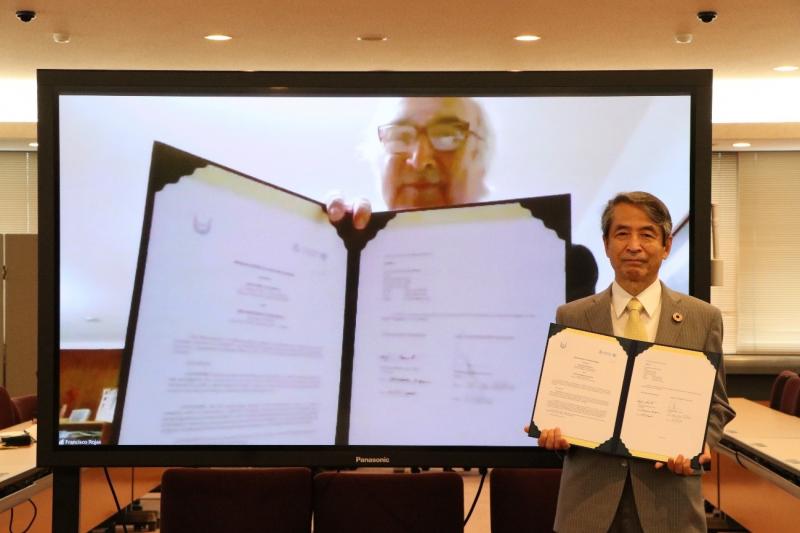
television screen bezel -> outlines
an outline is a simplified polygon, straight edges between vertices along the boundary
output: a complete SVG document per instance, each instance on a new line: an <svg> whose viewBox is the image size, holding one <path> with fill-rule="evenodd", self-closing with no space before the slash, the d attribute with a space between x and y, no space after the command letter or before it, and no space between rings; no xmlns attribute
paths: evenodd
<svg viewBox="0 0 800 533"><path fill-rule="evenodd" d="M447 95L470 96L617 96L690 95L690 294L708 302L710 295L711 105L712 70L476 72L280 72L39 70L37 74L38 88L39 196L38 392L39 400L37 463L41 466L294 466L340 467L381 466L558 467L561 461L555 453L535 447L457 446L112 446L71 447L57 445L59 379L59 96L74 94L119 95L250 96L402 96Z"/></svg>

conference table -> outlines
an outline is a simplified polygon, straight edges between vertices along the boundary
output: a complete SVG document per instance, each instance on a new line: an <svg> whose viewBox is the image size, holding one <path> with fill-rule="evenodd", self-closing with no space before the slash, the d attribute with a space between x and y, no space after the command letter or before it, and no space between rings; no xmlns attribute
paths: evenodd
<svg viewBox="0 0 800 533"><path fill-rule="evenodd" d="M754 472L771 481L796 497L800 498L800 417L789 415L755 402L742 398L732 398L731 403L737 414L736 418L726 426L718 451L736 460L745 468Z"/></svg>
<svg viewBox="0 0 800 533"><path fill-rule="evenodd" d="M738 415L726 427L722 438L714 450L716 475L705 476L704 489L706 499L716 503L717 507L753 532L764 531L785 531L796 530L797 518L800 514L800 417L785 414L762 404L743 398L731 398L730 403Z"/></svg>
<svg viewBox="0 0 800 533"><path fill-rule="evenodd" d="M31 444L24 446L0 446L0 514L0 530L12 530L10 509L16 509L13 530L21 530L36 516L36 524L30 531L49 531L48 527L42 528L50 519L51 513L50 508L52 477L48 469L36 467L36 446L37 426L30 421L0 430L0 437L17 436L27 432L33 440ZM27 504L29 500L34 503Z"/></svg>

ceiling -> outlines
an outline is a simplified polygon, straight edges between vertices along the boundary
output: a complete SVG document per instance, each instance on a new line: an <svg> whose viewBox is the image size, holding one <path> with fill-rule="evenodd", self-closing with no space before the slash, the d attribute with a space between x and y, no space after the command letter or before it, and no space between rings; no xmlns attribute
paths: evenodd
<svg viewBox="0 0 800 533"><path fill-rule="evenodd" d="M450 2L375 0L218 1L201 4L175 0L10 0L0 15L0 139L23 140L35 135L35 110L20 118L3 118L2 114L34 105L33 84L36 68L117 69L292 70L567 70L712 68L715 73L715 97L730 103L724 112L715 105L715 122L794 122L799 124L759 132L764 141L800 137L800 71L780 73L771 70L778 65L800 65L800 0L703 0L507 1L463 0ZM739 109L778 102L778 108L765 120L759 114L737 115ZM36 11L36 19L26 24L16 19L15 12L21 8ZM212 32L232 35L232 41L211 43L202 37ZM696 14L704 9L718 11L716 21L701 23ZM524 32L542 36L538 42L520 43L512 38ZM374 42L357 40L357 35L384 34L389 40ZM678 34L692 33L691 44L677 44L674 37ZM54 32L69 37L69 43L55 43ZM748 129L728 130L725 135L747 134ZM15 84L23 89L16 92L1 91ZM784 103L771 95L781 93L789 96Z"/></svg>

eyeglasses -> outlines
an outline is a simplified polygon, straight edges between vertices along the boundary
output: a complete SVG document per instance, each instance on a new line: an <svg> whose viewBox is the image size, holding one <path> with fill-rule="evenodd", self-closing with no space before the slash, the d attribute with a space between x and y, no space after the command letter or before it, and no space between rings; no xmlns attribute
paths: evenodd
<svg viewBox="0 0 800 533"><path fill-rule="evenodd" d="M469 123L464 121L442 121L430 123L424 126L419 126L401 123L397 124L388 124L378 127L378 136L387 152L393 154L412 153L419 141L419 135L424 132L435 150L443 152L455 151L463 145L468 135L473 135L483 141L481 136L470 129Z"/></svg>

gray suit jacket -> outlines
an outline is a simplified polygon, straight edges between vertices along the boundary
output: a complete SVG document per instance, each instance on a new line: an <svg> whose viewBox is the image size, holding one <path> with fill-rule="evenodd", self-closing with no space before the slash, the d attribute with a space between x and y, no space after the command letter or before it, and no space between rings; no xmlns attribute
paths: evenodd
<svg viewBox="0 0 800 533"><path fill-rule="evenodd" d="M656 470L651 461L620 458L572 445L565 458L558 500L558 507L554 529L559 532L606 532L611 524L629 472L639 518L645 533L706 531L700 475L682 476L673 474L666 467ZM718 309L696 298L670 290L662 283L661 313L656 338L656 343L696 350L722 353L722 318ZM563 325L613 335L611 316L611 287L605 291L561 306L557 311L556 322ZM724 370L721 364L714 390L707 439L711 447L719 441L725 424L736 415L728 403L724 382ZM674 313L680 313L683 318L680 322L673 319Z"/></svg>

